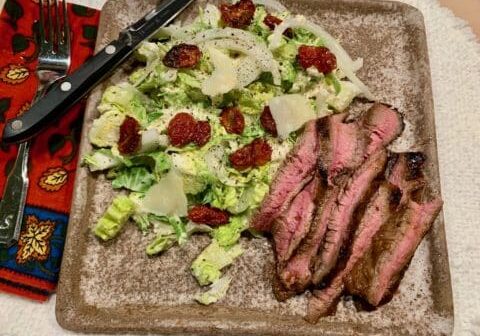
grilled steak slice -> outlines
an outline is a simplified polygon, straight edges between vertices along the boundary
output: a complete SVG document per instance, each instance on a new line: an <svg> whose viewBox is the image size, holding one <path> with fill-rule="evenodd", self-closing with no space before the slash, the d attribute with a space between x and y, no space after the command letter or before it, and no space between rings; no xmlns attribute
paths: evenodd
<svg viewBox="0 0 480 336"><path fill-rule="evenodd" d="M423 153L416 152L406 153L396 154L389 160L387 172L387 177L389 182L396 186L401 190L402 196L399 206L404 206L408 201L412 193L425 185L425 182L423 174L421 170L422 169L426 159Z"/></svg>
<svg viewBox="0 0 480 336"><path fill-rule="evenodd" d="M321 290L315 290L312 295L308 298L307 308L307 312L305 318L306 321L313 324L317 323L320 318L325 316L334 315L336 312L336 308L344 289L343 277L337 274L332 280L329 285Z"/></svg>
<svg viewBox="0 0 480 336"><path fill-rule="evenodd" d="M328 170L329 175L328 180L330 184L334 184L337 176L344 174L350 174L362 164L366 159L377 151L385 147L402 133L404 126L402 116L396 111L383 104L376 103L358 120L350 122L345 121L346 115L342 114L330 117L330 135L332 156Z"/></svg>
<svg viewBox="0 0 480 336"><path fill-rule="evenodd" d="M252 217L250 224L251 228L261 231L270 231L274 220L283 212L290 203L293 198L304 186L308 181L307 177L312 175L315 169L317 163L319 146L319 139L316 121L312 120L306 124L304 131L277 174L271 186L269 194L265 198L259 210Z"/></svg>
<svg viewBox="0 0 480 336"><path fill-rule="evenodd" d="M275 246L277 260L281 266L289 259L294 251L309 231L312 219L316 205L315 204L319 188L319 177L315 176L305 187L299 194L297 194L286 211L275 220L272 229L273 238Z"/></svg>
<svg viewBox="0 0 480 336"><path fill-rule="evenodd" d="M328 181L330 185L334 184L336 177L357 168L363 162L363 149L365 146L365 140L360 129L358 122L345 122L346 115L345 113L331 116L329 120L329 134L331 142L331 161L328 170Z"/></svg>
<svg viewBox="0 0 480 336"><path fill-rule="evenodd" d="M308 304L306 320L315 324L320 317L326 316L334 313L336 309L336 305L344 289L344 277L349 273L371 245L374 237L383 224L387 222L390 217L395 214L399 200L399 189L387 182L383 182L366 206L353 239L346 262L342 263L345 267L339 267L326 287L320 290L316 290L309 299Z"/></svg>
<svg viewBox="0 0 480 336"><path fill-rule="evenodd" d="M314 260L323 241L325 233L327 229L327 224L329 216L335 206L340 190L339 186L329 187L324 194L317 209L310 231L294 255L280 273L280 277L286 288L300 292L304 291L311 282L313 264Z"/></svg>
<svg viewBox="0 0 480 336"><path fill-rule="evenodd" d="M345 284L348 292L364 299L373 306L377 306L392 295L395 288L399 282L405 268L409 263L422 239L431 226L441 209L443 203L440 197L426 203L420 204L410 199L401 216L396 216L383 225L375 237L372 244L365 254L345 278Z"/></svg>
<svg viewBox="0 0 480 336"><path fill-rule="evenodd" d="M272 287L273 293L275 297L279 302L283 302L290 298L295 296L297 293L293 290L291 290L285 287L283 283L279 277L277 272L274 272L273 278L272 281Z"/></svg>
<svg viewBox="0 0 480 336"><path fill-rule="evenodd" d="M353 214L359 204L364 201L374 179L384 171L387 159L387 154L386 150L381 150L370 156L367 160L354 174L340 193L336 205L329 216L327 230L322 248L318 259L315 266L315 272L313 276L313 284L319 284L323 279L335 267L339 255L350 233Z"/></svg>
<svg viewBox="0 0 480 336"><path fill-rule="evenodd" d="M336 186L327 187L327 171L331 157L330 133L329 129L331 124L330 119L333 117L327 117L318 120L319 144L319 181L320 185L317 200L317 206L310 230L292 257L283 268L279 270L279 277L283 283L284 287L289 290L293 290L297 292L303 292L311 282L313 261L318 252L320 246L323 241L327 226L327 220L332 208L334 207L340 188Z"/></svg>
<svg viewBox="0 0 480 336"><path fill-rule="evenodd" d="M319 148L318 169L326 180L328 176L328 170L331 164L332 156L332 147L330 139L331 138L331 134L330 130L331 126L331 118L334 116L328 116L318 120L317 124L317 128L319 137Z"/></svg>
<svg viewBox="0 0 480 336"><path fill-rule="evenodd" d="M369 138L367 147L364 156L365 158L371 155L381 148L385 147L403 133L404 126L403 119L399 112L383 104L375 103L367 112L365 116L362 119L362 128L366 129Z"/></svg>

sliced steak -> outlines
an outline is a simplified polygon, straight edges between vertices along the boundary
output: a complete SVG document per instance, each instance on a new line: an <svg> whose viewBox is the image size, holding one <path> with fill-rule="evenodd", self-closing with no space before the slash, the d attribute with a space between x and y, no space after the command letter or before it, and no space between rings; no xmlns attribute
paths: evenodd
<svg viewBox="0 0 480 336"><path fill-rule="evenodd" d="M370 156L364 164L355 172L341 192L338 197L337 203L329 216L327 230L322 248L318 259L315 266L315 272L313 276L313 283L318 284L329 274L336 264L341 250L343 249L351 230L351 224L353 215L358 205L362 203L371 190L372 182L384 171L387 160L387 154L386 150L380 150Z"/></svg>
<svg viewBox="0 0 480 336"><path fill-rule="evenodd" d="M356 169L370 156L379 150L385 147L402 133L404 126L402 116L396 111L383 104L376 103L356 121L346 122L346 114L341 114L330 117L330 138L332 149L331 148L332 155L328 170L329 175L328 180L330 184L334 184L337 176L344 174L350 174Z"/></svg>
<svg viewBox="0 0 480 336"><path fill-rule="evenodd" d="M313 324L317 323L320 317L328 316L335 314L337 305L343 292L344 288L344 283L342 277L336 275L331 282L330 285L321 290L315 290L312 295L308 298L307 308L307 312L305 318L306 321Z"/></svg>
<svg viewBox="0 0 480 336"><path fill-rule="evenodd" d="M375 103L366 113L366 114L362 119L362 129L365 129L369 138L367 147L364 156L366 158L374 153L381 148L385 147L403 133L404 126L403 119L399 112L381 103Z"/></svg>
<svg viewBox="0 0 480 336"><path fill-rule="evenodd" d="M347 114L341 114L330 116L329 131L331 143L331 161L328 170L328 181L330 185L334 184L334 180L340 175L347 173L361 165L363 158L364 139L358 122L345 122Z"/></svg>
<svg viewBox="0 0 480 336"><path fill-rule="evenodd" d="M305 187L301 192L297 194L285 212L276 219L272 227L272 231L277 260L281 266L289 259L302 240L306 236L310 229L312 219L316 205L316 199L320 185L319 177L315 176Z"/></svg>
<svg viewBox="0 0 480 336"><path fill-rule="evenodd" d="M389 182L396 186L401 190L402 196L399 206L404 206L409 200L411 193L425 185L425 180L422 171L422 169L426 159L423 153L416 152L408 153L395 154L390 158L387 171L387 178Z"/></svg>
<svg viewBox="0 0 480 336"><path fill-rule="evenodd" d="M365 254L345 278L345 283L348 293L364 298L371 306L377 306L392 295L415 251L422 239L431 226L441 209L443 203L440 197L426 203L420 204L410 199L401 216L396 216L383 225L375 237L372 244Z"/></svg>
<svg viewBox="0 0 480 336"><path fill-rule="evenodd" d="M294 255L280 273L280 277L286 288L300 292L304 291L306 287L310 285L312 276L312 271L314 260L323 241L325 233L327 229L327 224L329 216L336 204L340 188L336 187L329 187L320 200L310 231Z"/></svg>
<svg viewBox="0 0 480 336"><path fill-rule="evenodd" d="M328 170L331 164L332 156L332 147L330 139L331 135L330 129L331 127L331 118L334 116L328 116L318 120L317 127L319 138L319 147L318 170L327 181L328 175Z"/></svg>
<svg viewBox="0 0 480 336"><path fill-rule="evenodd" d="M270 191L263 201L259 209L252 217L250 225L253 229L261 231L270 231L274 221L286 208L290 203L293 198L304 186L314 171L318 160L319 140L316 121L312 120L306 124L303 133L279 170L271 186Z"/></svg>
<svg viewBox="0 0 480 336"><path fill-rule="evenodd" d="M339 193L348 177L365 161L367 147L372 139L376 140L380 137L371 135L372 133L384 135L385 142L375 142L381 144L380 148L396 137L402 132L403 126L402 118L397 112L377 103L363 115L359 120L350 122L346 121L347 114L340 114L321 119L318 125L320 137L320 151L319 166L327 172L329 189L321 199L317 214L313 222L311 230L297 252L282 271L280 277L287 288L302 291L310 284L312 276L312 263L324 239L328 218L332 209L336 204ZM385 128L378 124L384 119L391 126ZM361 129L365 125L369 127L365 129Z"/></svg>
<svg viewBox="0 0 480 336"><path fill-rule="evenodd" d="M312 323L316 323L319 318L325 316L332 314L336 311L336 305L344 289L344 277L349 273L371 245L374 237L383 224L385 224L392 215L395 215L399 200L399 189L387 182L383 182L367 204L360 220L352 242L346 262L342 263L346 266L337 268L335 274L325 288L313 292L313 296L309 297L306 320Z"/></svg>
<svg viewBox="0 0 480 336"><path fill-rule="evenodd" d="M311 282L313 262L323 241L323 238L326 231L328 217L335 204L340 188L335 186L328 188L327 177L328 175L327 170L330 164L331 155L330 134L331 117L327 117L319 120L318 125L319 139L319 173L320 181L319 194L317 198L317 206L310 230L292 257L283 268L279 270L279 277L286 289L302 293Z"/></svg>
<svg viewBox="0 0 480 336"><path fill-rule="evenodd" d="M272 290L275 297L279 302L283 302L290 298L295 296L297 294L296 292L285 287L283 283L279 277L277 272L274 272L272 280Z"/></svg>

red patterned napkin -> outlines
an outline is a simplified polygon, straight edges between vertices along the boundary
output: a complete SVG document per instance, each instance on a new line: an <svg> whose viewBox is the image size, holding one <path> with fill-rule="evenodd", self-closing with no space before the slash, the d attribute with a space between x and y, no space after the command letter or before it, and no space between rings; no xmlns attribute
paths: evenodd
<svg viewBox="0 0 480 336"><path fill-rule="evenodd" d="M18 245L6 249L0 247L0 290L42 301L46 300L55 289L62 255L77 161L77 151L83 118L84 104L78 104L67 113L63 118L41 133L33 142L31 149L29 172L30 183L22 229ZM37 80L35 73L37 50L34 36L35 22L38 18L38 0L7 0L0 16L0 134L2 133L5 121L28 110L37 87ZM93 54L99 17L99 11L76 5L68 5L68 15L72 33L72 71ZM3 193L6 177L16 158L16 146L0 143L0 198Z"/></svg>

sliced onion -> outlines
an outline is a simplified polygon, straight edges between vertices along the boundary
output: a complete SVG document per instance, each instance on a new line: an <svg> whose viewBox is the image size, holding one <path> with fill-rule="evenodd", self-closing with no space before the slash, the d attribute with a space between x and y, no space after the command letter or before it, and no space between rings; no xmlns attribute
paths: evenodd
<svg viewBox="0 0 480 336"><path fill-rule="evenodd" d="M352 66L352 70L355 72L359 71L363 66L364 63L363 58L359 58L354 61L353 62Z"/></svg>
<svg viewBox="0 0 480 336"><path fill-rule="evenodd" d="M204 11L204 20L212 27L218 27L221 19L221 15L220 11L216 6L211 4L207 4Z"/></svg>
<svg viewBox="0 0 480 336"><path fill-rule="evenodd" d="M358 72L363 66L363 58L359 58L355 60L352 65L352 69L354 73ZM342 79L346 77L346 76L341 70L337 70L336 72L336 76L338 79Z"/></svg>
<svg viewBox="0 0 480 336"><path fill-rule="evenodd" d="M275 0L253 0L253 1L255 4L264 6L266 8L278 13L288 12L288 9L281 3Z"/></svg>
<svg viewBox="0 0 480 336"><path fill-rule="evenodd" d="M280 73L278 64L271 53L265 53L262 49L257 47L256 44L250 44L245 41L226 38L224 39L219 39L206 42L207 47L213 47L221 49L226 49L239 52L244 54L255 59L261 71L273 73L272 74L275 85L280 85L281 81Z"/></svg>
<svg viewBox="0 0 480 336"><path fill-rule="evenodd" d="M187 40L196 34L197 26L196 22L192 22L194 23L183 25L180 23L171 24L170 26L160 28L155 35L157 39L158 38L166 38L170 37L177 40ZM214 27L218 27L221 18L221 14L218 8L211 4L207 4L204 11L204 19L209 26Z"/></svg>
<svg viewBox="0 0 480 336"><path fill-rule="evenodd" d="M309 21L304 16L298 15L294 17L285 19L281 24L276 27L270 38L270 49L277 49L281 45L283 33L289 28L301 28L309 31L321 38L327 48L334 53L337 59L338 68L343 72L348 79L358 87L366 98L371 100L375 100L375 98L368 88L355 74L355 70L359 64L353 61L344 48L340 45L338 41L320 26Z"/></svg>
<svg viewBox="0 0 480 336"><path fill-rule="evenodd" d="M194 30L195 28L191 25L182 26L179 24L173 24L166 27L163 27L158 30L155 36L160 39L162 38L166 38L170 37L176 40L182 40L187 39L192 36L195 32Z"/></svg>
<svg viewBox="0 0 480 336"><path fill-rule="evenodd" d="M226 28L218 28L206 30L198 33L193 36L189 43L197 44L209 41L216 39L224 38L241 40L247 42L251 44L255 44L260 49L264 49L267 53L271 53L266 44L261 40L251 33L243 30L228 27Z"/></svg>

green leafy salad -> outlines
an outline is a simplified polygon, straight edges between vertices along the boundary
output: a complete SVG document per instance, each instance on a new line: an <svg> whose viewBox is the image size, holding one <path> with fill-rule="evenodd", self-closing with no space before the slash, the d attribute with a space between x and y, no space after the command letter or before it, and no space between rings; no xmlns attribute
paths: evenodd
<svg viewBox="0 0 480 336"><path fill-rule="evenodd" d="M356 96L372 97L370 92L354 73L362 66L361 60L353 61L335 39L320 27L301 16L293 16L280 4L274 1L253 1L255 10L241 28L236 21L232 23L218 7L208 4L190 24L164 27L149 41L142 44L136 52L137 67L129 76L128 80L106 89L98 106L99 116L93 123L89 132L92 151L82 159L91 172L104 172L114 188L121 191L95 225L93 232L100 240L107 241L121 234L123 226L135 224L142 233L153 237L151 243L143 247L148 255L158 255L175 245L186 245L193 234L205 234L211 236L211 243L192 263L191 272L201 286L211 287L194 298L202 304L214 303L225 295L232 280L224 271L244 252L240 240L242 233L256 235L248 230L249 218L269 191L269 186L275 173L293 146L303 126L307 121L345 110ZM322 65L307 55L299 55L301 49L334 55L335 64L331 70L322 72ZM261 159L248 157L243 164L244 152L251 156L259 139L263 150ZM274 131L265 126L264 116L274 122ZM223 118L222 114L235 109L236 115ZM237 126L234 132L228 127L230 122ZM192 207L197 207L198 213L192 214ZM230 5L234 11L238 3Z"/></svg>

